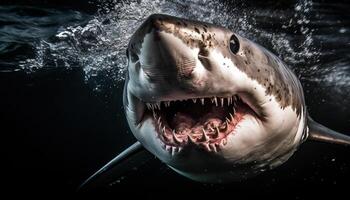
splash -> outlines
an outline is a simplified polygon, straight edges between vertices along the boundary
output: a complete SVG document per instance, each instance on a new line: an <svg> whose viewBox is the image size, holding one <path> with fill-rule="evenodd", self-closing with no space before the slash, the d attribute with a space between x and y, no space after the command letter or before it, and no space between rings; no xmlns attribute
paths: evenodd
<svg viewBox="0 0 350 200"><path fill-rule="evenodd" d="M84 26L71 26L64 28L57 33L53 39L39 42L35 49L36 57L21 62L20 66L29 73L44 68L54 68L61 67L68 68L80 67L84 70L86 82L93 86L94 91L98 91L118 85L123 80L127 62L125 52L130 37L137 28L150 14L161 13L218 24L227 27L244 36L269 47L293 67L312 58L317 57L317 53L312 47L312 31L304 26L309 23L307 15L312 5L310 1L301 1L296 3L292 16L277 13L269 23L277 24L277 29L294 29L301 33L302 37L297 40L283 32L275 32L262 26L261 17L271 16L271 10L261 10L248 6L243 3L238 3L234 5L229 5L212 0L180 0L176 1L152 0L132 1L101 3L99 13ZM285 22L281 17L289 17L289 21Z"/></svg>

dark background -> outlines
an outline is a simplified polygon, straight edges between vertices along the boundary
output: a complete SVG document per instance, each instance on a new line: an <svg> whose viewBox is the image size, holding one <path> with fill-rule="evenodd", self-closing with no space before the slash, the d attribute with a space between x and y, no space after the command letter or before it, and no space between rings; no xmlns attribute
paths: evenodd
<svg viewBox="0 0 350 200"><path fill-rule="evenodd" d="M99 168L135 141L127 126L122 107L122 84L118 84L105 93L94 93L84 79L84 73L81 68L63 69L42 69L30 74L23 71L1 71L0 76L0 97L1 113L0 130L2 154L1 189L14 195L22 194L51 195L81 195L75 191L79 184ZM169 196L174 197L186 197L188 193L201 197L231 195L230 198L266 197L300 199L317 195L336 197L348 194L347 188L350 176L350 148L340 146L309 141L302 145L289 161L276 169L249 180L231 184L219 185L196 183L178 175L157 160L153 159L119 179L115 184L100 191L92 191L88 193L103 192L114 193L127 192L129 196L142 195L149 198ZM306 96L309 111L314 119L336 130L349 133L350 125L349 105L344 105L341 111L326 90L318 90L319 86L314 82L302 81L305 90L309 91ZM93 15L99 7L97 2L77 1L4 1L0 4L21 6L28 5L36 7L54 8L62 11L66 9L84 12L88 16ZM12 51L3 50L0 54L3 69L10 69L9 61L18 57L31 55L32 47L23 45ZM265 4L259 2L260 6L273 6L288 7L291 1L269 1ZM349 15L345 14L340 19L345 27L349 27ZM348 6L347 1L337 1L341 5ZM326 101L320 101L319 96L324 96ZM0 26L7 23L0 21ZM254 5L254 1L247 2ZM31 15L37 15L39 11Z"/></svg>

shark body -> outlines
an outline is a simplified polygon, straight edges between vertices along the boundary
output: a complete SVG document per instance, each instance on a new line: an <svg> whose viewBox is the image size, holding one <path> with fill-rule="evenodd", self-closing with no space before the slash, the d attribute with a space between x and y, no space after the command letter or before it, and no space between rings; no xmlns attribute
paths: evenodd
<svg viewBox="0 0 350 200"><path fill-rule="evenodd" d="M178 173L196 181L207 182L226 182L244 179L276 167L287 161L304 141L310 139L346 145L350 144L349 136L338 133L323 126L312 120L307 111L302 87L298 79L285 63L265 48L223 27L207 23L158 14L154 14L147 19L132 36L127 51L128 67L123 96L126 117L132 132L138 141L91 177L86 183L117 165L129 155L144 149L150 152Z"/></svg>

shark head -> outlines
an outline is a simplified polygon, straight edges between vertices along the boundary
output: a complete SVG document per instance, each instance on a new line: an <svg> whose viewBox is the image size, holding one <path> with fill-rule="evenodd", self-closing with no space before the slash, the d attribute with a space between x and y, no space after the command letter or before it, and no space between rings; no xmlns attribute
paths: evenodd
<svg viewBox="0 0 350 200"><path fill-rule="evenodd" d="M290 157L304 139L306 134L306 113L303 92L299 81L288 67L279 59L266 49L226 28L211 24L164 15L154 14L147 18L131 38L127 51L128 62L127 75L124 90L124 104L126 116L132 132L145 148L176 171L192 179L207 182L218 182L238 179L256 174L265 169L280 165Z"/></svg>

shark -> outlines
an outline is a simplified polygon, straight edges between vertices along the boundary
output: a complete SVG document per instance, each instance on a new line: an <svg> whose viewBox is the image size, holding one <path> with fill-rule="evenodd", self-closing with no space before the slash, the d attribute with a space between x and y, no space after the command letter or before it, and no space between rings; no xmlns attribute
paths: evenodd
<svg viewBox="0 0 350 200"><path fill-rule="evenodd" d="M141 151L148 151L176 172L190 179L201 182L218 183L237 181L257 175L267 170L271 170L287 161L304 141L314 140L344 145L350 145L350 137L330 129L314 121L308 114L301 83L291 69L278 57L260 45L224 27L213 24L161 14L152 14L139 26L130 39L126 53L128 60L123 96L125 114L130 128L137 141L85 181L82 186L87 185Z"/></svg>

